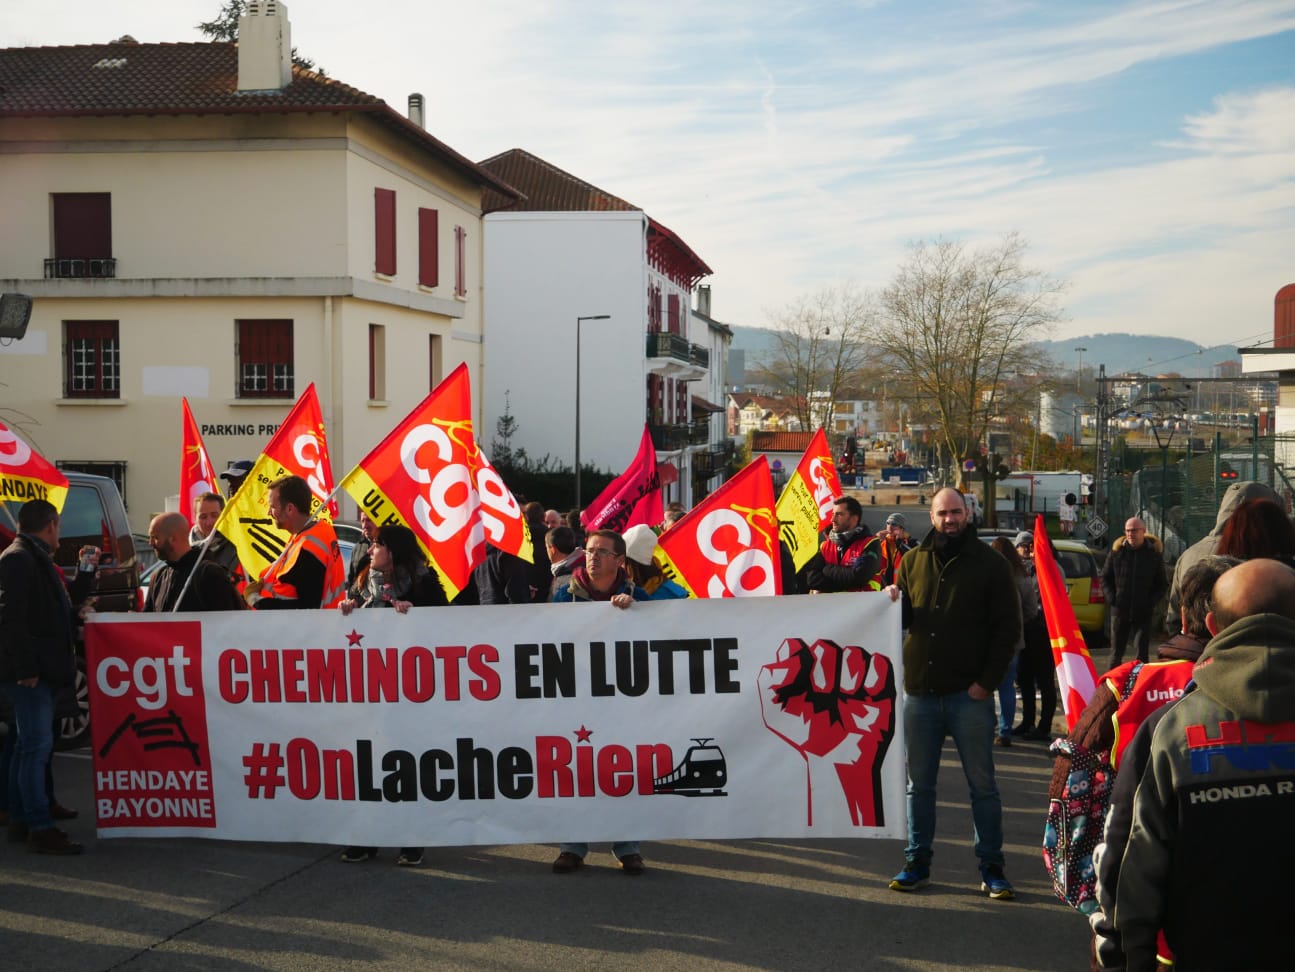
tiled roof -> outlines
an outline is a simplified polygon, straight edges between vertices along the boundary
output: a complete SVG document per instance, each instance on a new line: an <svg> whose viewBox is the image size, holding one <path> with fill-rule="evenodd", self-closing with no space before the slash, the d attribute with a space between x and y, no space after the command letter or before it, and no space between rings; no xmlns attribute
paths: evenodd
<svg viewBox="0 0 1295 972"><path fill-rule="evenodd" d="M808 449L815 433L799 431L752 431L751 448L752 453L763 452L785 452L790 453L803 452Z"/></svg>
<svg viewBox="0 0 1295 972"><path fill-rule="evenodd" d="M566 212L641 211L638 207L574 176L524 150L515 148L482 161L480 166L525 194L525 198L515 202L488 194L482 206L488 211L506 208L512 211Z"/></svg>
<svg viewBox="0 0 1295 972"><path fill-rule="evenodd" d="M126 42L92 45L0 49L0 117L26 117L360 111L466 173L501 198L513 198L511 187L435 138L377 98L344 83L293 65L291 83L280 91L238 92L238 49L235 43L215 42L141 44Z"/></svg>

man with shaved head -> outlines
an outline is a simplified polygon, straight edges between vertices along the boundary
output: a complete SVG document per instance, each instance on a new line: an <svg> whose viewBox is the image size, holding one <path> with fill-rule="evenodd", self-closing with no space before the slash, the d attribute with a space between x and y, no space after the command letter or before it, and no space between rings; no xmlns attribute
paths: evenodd
<svg viewBox="0 0 1295 972"><path fill-rule="evenodd" d="M171 512L154 517L149 526L149 545L164 563L155 573L149 585L143 611L163 613L176 610L189 611L236 610L245 607L224 568L205 559L198 564L201 547L192 547L189 538L189 524L182 514ZM193 570L197 562L197 573L185 591L186 582Z"/></svg>
<svg viewBox="0 0 1295 972"><path fill-rule="evenodd" d="M904 868L889 883L892 890L911 893L929 884L936 814L936 780L945 739L953 736L969 788L974 826L974 850L980 865L981 889L995 900L1011 900L1015 893L1004 875L1001 801L995 779L992 752L996 721L993 693L1003 679L1022 629L1019 595L1008 561L976 536L962 493L946 487L933 496L929 513L933 527L923 542L901 558L895 584L885 589L893 599L903 596L903 627L908 631L903 646L904 684L903 713L908 775L907 797L908 835Z"/></svg>
<svg viewBox="0 0 1295 972"><path fill-rule="evenodd" d="M1101 583L1103 594L1111 609L1112 637L1112 668L1121 664L1129 639L1133 635L1137 660L1147 662L1153 608L1169 586L1162 556L1157 543L1149 540L1144 522L1135 516L1126 521L1123 536L1116 540L1103 568Z"/></svg>
<svg viewBox="0 0 1295 972"><path fill-rule="evenodd" d="M1286 830L1295 815L1295 571L1276 560L1255 559L1226 571L1214 586L1206 625L1213 636L1194 669L1194 685L1178 702L1161 708L1143 724L1125 754L1106 828L1106 845L1098 856L1098 899L1115 932L1099 930L1098 952L1104 967L1156 969L1156 938L1161 929L1179 970L1270 967L1273 959L1289 950L1284 916L1295 852ZM1134 788L1127 820L1116 813L1129 787Z"/></svg>

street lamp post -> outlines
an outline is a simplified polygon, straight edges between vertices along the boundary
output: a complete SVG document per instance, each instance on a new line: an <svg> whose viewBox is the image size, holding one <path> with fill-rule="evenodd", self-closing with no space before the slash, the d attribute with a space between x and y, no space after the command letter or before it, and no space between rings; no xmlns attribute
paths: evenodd
<svg viewBox="0 0 1295 972"><path fill-rule="evenodd" d="M581 415L580 404L581 378L581 324L588 320L608 320L611 315L602 315L580 316L576 318L575 371L575 438L574 447L575 469L575 507L578 512L581 508L581 475L580 430Z"/></svg>

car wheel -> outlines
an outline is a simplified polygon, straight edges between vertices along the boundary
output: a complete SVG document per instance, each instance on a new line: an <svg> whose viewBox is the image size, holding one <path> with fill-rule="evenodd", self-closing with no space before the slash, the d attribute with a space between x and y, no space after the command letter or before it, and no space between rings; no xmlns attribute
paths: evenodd
<svg viewBox="0 0 1295 972"><path fill-rule="evenodd" d="M86 675L84 655L78 652L76 659L76 681L61 704L56 704L55 749L61 751L82 747L89 743L89 727L90 723L88 679Z"/></svg>

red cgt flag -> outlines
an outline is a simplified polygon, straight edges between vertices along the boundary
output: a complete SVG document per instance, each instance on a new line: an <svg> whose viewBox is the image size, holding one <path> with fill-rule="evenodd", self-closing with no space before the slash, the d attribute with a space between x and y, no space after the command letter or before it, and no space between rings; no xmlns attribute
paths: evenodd
<svg viewBox="0 0 1295 972"><path fill-rule="evenodd" d="M1078 625L1065 583L1057 563L1051 542L1047 535L1042 515L1037 515L1034 530L1034 561L1042 605L1048 628L1064 712L1066 716L1068 728L1073 729L1081 713L1094 693L1097 682L1097 674Z"/></svg>
<svg viewBox="0 0 1295 972"><path fill-rule="evenodd" d="M46 460L4 424L0 422L0 502L12 502L20 504L33 499L47 500L61 512L67 495L69 481L55 466Z"/></svg>
<svg viewBox="0 0 1295 972"><path fill-rule="evenodd" d="M778 524L775 514L772 480L766 458L762 455L704 500L658 539L666 573L689 590L694 597L759 596L781 594L781 573L779 569Z"/></svg>
<svg viewBox="0 0 1295 972"><path fill-rule="evenodd" d="M180 495L181 511L192 527L195 520L195 501L202 494L215 491L216 476L200 433L186 398L182 398L182 453L180 479Z"/></svg>
<svg viewBox="0 0 1295 972"><path fill-rule="evenodd" d="M645 424L638 452L628 468L607 487L581 514L581 521L586 530L608 529L623 532L631 526L642 524L655 527L664 517L656 455L647 424Z"/></svg>
<svg viewBox="0 0 1295 972"><path fill-rule="evenodd" d="M486 542L530 561L532 557L529 529L514 497L476 444L472 429L468 368L462 364L439 385L344 478L340 485L378 524L399 523L412 529L436 570L450 599L467 586L473 569L484 560Z"/></svg>

